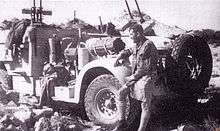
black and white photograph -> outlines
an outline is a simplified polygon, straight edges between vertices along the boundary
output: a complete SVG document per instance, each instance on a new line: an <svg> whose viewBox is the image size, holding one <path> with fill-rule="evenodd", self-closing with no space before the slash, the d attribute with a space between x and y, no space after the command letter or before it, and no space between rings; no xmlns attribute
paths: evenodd
<svg viewBox="0 0 220 131"><path fill-rule="evenodd" d="M0 131L220 131L220 0L0 0Z"/></svg>

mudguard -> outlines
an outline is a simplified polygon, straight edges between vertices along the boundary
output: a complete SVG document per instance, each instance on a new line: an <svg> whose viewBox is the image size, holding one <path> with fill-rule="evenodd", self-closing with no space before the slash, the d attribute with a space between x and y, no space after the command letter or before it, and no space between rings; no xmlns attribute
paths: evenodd
<svg viewBox="0 0 220 131"><path fill-rule="evenodd" d="M101 58L88 63L88 64L83 67L76 79L75 90L74 94L77 103L79 102L81 97L80 98L81 91L85 91L86 90L81 88L87 88L91 81L95 79L97 76L105 74L111 74L117 78L120 82L122 84L126 83L125 82L125 77L131 75L131 67L127 64L115 67L114 68L114 64L116 60L116 58Z"/></svg>

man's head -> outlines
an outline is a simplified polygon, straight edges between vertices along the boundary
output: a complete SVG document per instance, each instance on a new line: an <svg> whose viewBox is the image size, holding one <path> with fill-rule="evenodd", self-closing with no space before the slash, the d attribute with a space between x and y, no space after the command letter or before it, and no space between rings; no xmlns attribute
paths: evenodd
<svg viewBox="0 0 220 131"><path fill-rule="evenodd" d="M143 29L141 25L136 23L137 24L132 25L129 30L130 36L130 37L133 41L135 43L140 43L144 37L144 33Z"/></svg>

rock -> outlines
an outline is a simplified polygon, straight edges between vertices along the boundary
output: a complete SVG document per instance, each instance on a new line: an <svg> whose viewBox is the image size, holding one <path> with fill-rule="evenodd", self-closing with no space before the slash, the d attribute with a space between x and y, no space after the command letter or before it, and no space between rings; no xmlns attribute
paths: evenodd
<svg viewBox="0 0 220 131"><path fill-rule="evenodd" d="M17 129L14 125L10 124L5 130L6 131L17 131Z"/></svg>
<svg viewBox="0 0 220 131"><path fill-rule="evenodd" d="M19 97L19 93L14 91L10 91L12 90L8 91L3 95L1 95L0 101L2 102L0 103L7 104L11 101L13 101L13 102L17 104L15 105L18 105Z"/></svg>
<svg viewBox="0 0 220 131"><path fill-rule="evenodd" d="M50 122L49 118L41 117L43 118L41 118L35 123L34 127L35 131L51 131L51 129L52 131Z"/></svg>
<svg viewBox="0 0 220 131"><path fill-rule="evenodd" d="M0 115L2 115L2 116L6 114L12 114L17 111L18 111L18 110L17 106L16 108L12 107L8 107L4 105L5 106L1 106L0 109Z"/></svg>
<svg viewBox="0 0 220 131"><path fill-rule="evenodd" d="M9 101L11 102L7 103L7 106L13 107L17 107L18 105L13 101Z"/></svg>
<svg viewBox="0 0 220 131"><path fill-rule="evenodd" d="M33 114L34 113L30 110L22 110L18 111L14 113L14 117L24 123L28 121L32 118Z"/></svg>
<svg viewBox="0 0 220 131"><path fill-rule="evenodd" d="M6 127L11 124L12 120L11 122L10 115L6 114L8 115L5 115L5 116L1 118L0 123L1 123Z"/></svg>
<svg viewBox="0 0 220 131"><path fill-rule="evenodd" d="M38 100L36 96L31 96L27 94L22 96L21 96L19 100L20 105L21 104L32 105L36 105L38 102Z"/></svg>
<svg viewBox="0 0 220 131"><path fill-rule="evenodd" d="M9 91L6 93L6 97L11 101L13 101L17 104L18 104L19 98L19 93L14 91Z"/></svg>
<svg viewBox="0 0 220 131"><path fill-rule="evenodd" d="M35 114L34 117L35 120L37 120L44 116L45 118L45 116L49 117L52 116L53 112L53 109L51 108L46 108L44 109L33 109L33 113Z"/></svg>
<svg viewBox="0 0 220 131"><path fill-rule="evenodd" d="M54 115L52 116L59 116L59 113L58 112L54 112Z"/></svg>
<svg viewBox="0 0 220 131"><path fill-rule="evenodd" d="M10 119L12 124L16 126L16 127L22 125L23 124L22 121L21 121L15 117L13 115Z"/></svg>
<svg viewBox="0 0 220 131"><path fill-rule="evenodd" d="M25 123L24 123L18 126L16 126L16 129L19 131L31 131L29 127L28 129Z"/></svg>
<svg viewBox="0 0 220 131"><path fill-rule="evenodd" d="M2 87L1 85L0 88L0 99L4 98L6 94L6 92Z"/></svg>
<svg viewBox="0 0 220 131"><path fill-rule="evenodd" d="M76 125L67 125L69 126L66 128L71 129L73 130L75 127L76 129Z"/></svg>
<svg viewBox="0 0 220 131"><path fill-rule="evenodd" d="M90 131L92 130L89 130L93 128L90 126L85 125L84 122L80 122L79 118L78 120L77 117L61 116L52 116L50 122L51 120L51 126L54 131L60 130L63 131L61 130L73 131L71 130L76 131L80 131L84 130L86 131Z"/></svg>
<svg viewBox="0 0 220 131"><path fill-rule="evenodd" d="M4 125L1 123L0 124L0 131L4 131L5 129Z"/></svg>
<svg viewBox="0 0 220 131"><path fill-rule="evenodd" d="M52 130L57 131L55 130L59 130L63 128L62 122L60 121L61 117L62 116L58 116L60 115L56 112L56 114L54 113L55 114L51 117L50 122L51 120L51 126Z"/></svg>

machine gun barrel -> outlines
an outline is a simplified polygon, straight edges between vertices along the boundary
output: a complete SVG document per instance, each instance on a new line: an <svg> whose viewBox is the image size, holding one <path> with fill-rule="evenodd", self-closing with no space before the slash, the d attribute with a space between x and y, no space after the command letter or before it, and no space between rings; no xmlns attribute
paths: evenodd
<svg viewBox="0 0 220 131"><path fill-rule="evenodd" d="M31 16L32 25L33 23L38 24L42 24L43 16L44 15L52 15L52 11L44 11L42 5L42 0L40 0L40 4L39 7L36 7L36 3L35 0L33 0L33 7L30 8L32 9L22 9L22 13L25 14L30 14Z"/></svg>
<svg viewBox="0 0 220 131"><path fill-rule="evenodd" d="M140 23L143 23L145 21L140 10L139 6L137 2L137 0L135 0L136 5L139 13L140 19Z"/></svg>
<svg viewBox="0 0 220 131"><path fill-rule="evenodd" d="M32 23L36 21L36 4L35 0L33 0L33 6L30 13L31 15Z"/></svg>
<svg viewBox="0 0 220 131"><path fill-rule="evenodd" d="M42 0L40 0L39 15L40 18L39 19L40 22L42 22L42 8L43 10L42 4Z"/></svg>

